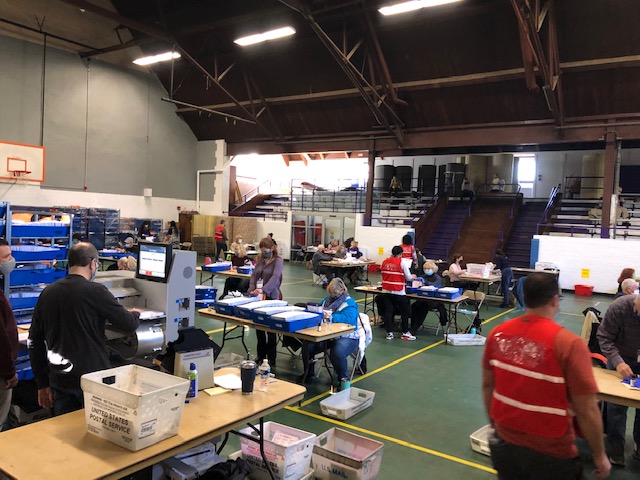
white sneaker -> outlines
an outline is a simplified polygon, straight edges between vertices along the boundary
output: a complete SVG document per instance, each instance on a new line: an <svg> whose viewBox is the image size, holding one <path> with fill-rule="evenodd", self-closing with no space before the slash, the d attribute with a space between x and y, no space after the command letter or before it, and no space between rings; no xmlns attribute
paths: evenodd
<svg viewBox="0 0 640 480"><path fill-rule="evenodd" d="M415 341L416 339L416 337L409 332L404 332L401 338L402 340Z"/></svg>
<svg viewBox="0 0 640 480"><path fill-rule="evenodd" d="M389 340L393 340L394 338L394 333L392 332L388 332L386 336L386 339Z"/></svg>

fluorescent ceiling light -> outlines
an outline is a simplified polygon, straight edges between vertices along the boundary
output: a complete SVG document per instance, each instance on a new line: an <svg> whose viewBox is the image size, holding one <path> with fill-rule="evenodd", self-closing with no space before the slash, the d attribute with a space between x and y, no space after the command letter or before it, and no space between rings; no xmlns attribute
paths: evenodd
<svg viewBox="0 0 640 480"><path fill-rule="evenodd" d="M289 26L261 33L239 38L233 41L237 44L241 46L245 46L263 42L280 38L292 35L296 33L292 27Z"/></svg>
<svg viewBox="0 0 640 480"><path fill-rule="evenodd" d="M180 53L176 52L166 52L160 54L141 58L134 60L133 63L143 66L152 64L173 59L176 59L181 57Z"/></svg>
<svg viewBox="0 0 640 480"><path fill-rule="evenodd" d="M457 2L462 0L412 0L410 1L396 4L380 8L379 12L384 15L393 15L407 12L429 7L432 7Z"/></svg>

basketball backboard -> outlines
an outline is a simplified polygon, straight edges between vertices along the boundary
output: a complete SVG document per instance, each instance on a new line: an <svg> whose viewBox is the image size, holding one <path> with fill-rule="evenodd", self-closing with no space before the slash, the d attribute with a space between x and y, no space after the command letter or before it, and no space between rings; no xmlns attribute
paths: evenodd
<svg viewBox="0 0 640 480"><path fill-rule="evenodd" d="M44 181L45 171L45 147L7 142L0 142L0 180L15 180L40 183Z"/></svg>

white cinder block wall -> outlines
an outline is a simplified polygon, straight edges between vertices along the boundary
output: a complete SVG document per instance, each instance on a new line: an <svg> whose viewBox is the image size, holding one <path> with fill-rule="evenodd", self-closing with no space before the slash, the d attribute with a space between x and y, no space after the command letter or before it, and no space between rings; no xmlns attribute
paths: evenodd
<svg viewBox="0 0 640 480"><path fill-rule="evenodd" d="M640 250L637 242L609 239L549 236L535 236L534 240L539 240L538 261L554 262L560 269L560 285L562 289L573 290L575 284L593 285L595 292L611 294L615 294L617 290L617 279L623 268L636 268L636 275L640 275Z"/></svg>

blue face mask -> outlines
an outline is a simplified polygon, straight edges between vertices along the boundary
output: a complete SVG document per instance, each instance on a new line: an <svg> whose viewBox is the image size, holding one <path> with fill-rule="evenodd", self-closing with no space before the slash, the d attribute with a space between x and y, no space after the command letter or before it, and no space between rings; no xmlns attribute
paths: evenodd
<svg viewBox="0 0 640 480"><path fill-rule="evenodd" d="M433 273L433 270L429 269L425 271L426 275L429 276L433 275L434 271Z"/></svg>
<svg viewBox="0 0 640 480"><path fill-rule="evenodd" d="M263 250L262 254L263 258L271 258L273 252L271 251L264 252Z"/></svg>

